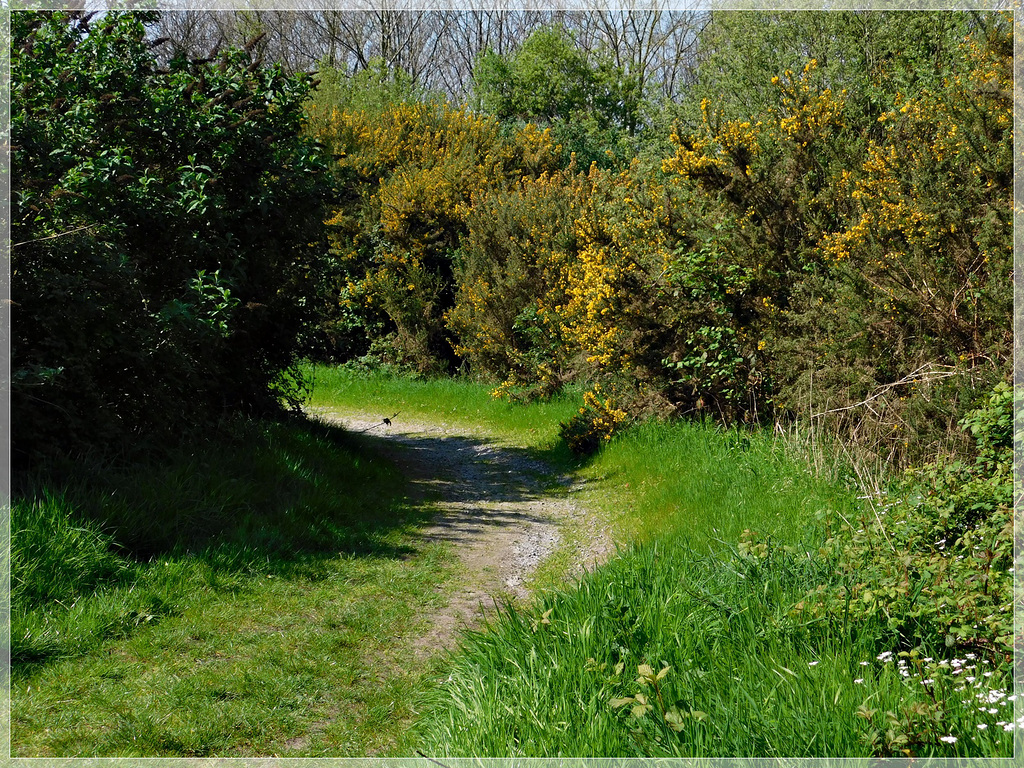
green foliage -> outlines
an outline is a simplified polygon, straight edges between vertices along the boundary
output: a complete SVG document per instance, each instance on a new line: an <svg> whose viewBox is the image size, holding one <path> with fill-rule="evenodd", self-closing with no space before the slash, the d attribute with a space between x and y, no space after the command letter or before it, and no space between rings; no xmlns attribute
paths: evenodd
<svg viewBox="0 0 1024 768"><path fill-rule="evenodd" d="M627 161L632 152L627 137L636 133L640 126L642 98L638 84L607 56L598 54L590 61L567 33L553 26L535 31L511 54L502 57L490 50L481 55L474 68L473 91L476 107L508 122L538 122L551 126L554 139L562 146L566 162L574 155L584 168L593 161L606 168L610 161Z"/></svg>
<svg viewBox="0 0 1024 768"><path fill-rule="evenodd" d="M898 463L953 445L948 429L963 412L964 402L998 380L1008 363L1011 293L1004 277L1010 271L1010 32L1008 19L995 15L922 14L905 28L885 14L723 14L707 32L712 52L694 92L702 98L675 136L676 154L663 166L684 178L682 199L695 203L680 231L677 273L693 275L686 262L707 249L720 256L703 293L714 295L723 270L739 278L727 293L722 325L733 330L738 358L732 389L747 395L733 401L761 414L813 413L828 418L833 431L853 437L882 460ZM724 62L736 44L749 54ZM913 30L928 34L913 45L906 36ZM715 29L736 31L736 38L715 37ZM692 357L676 349L672 363ZM715 220L727 223L724 232L709 226ZM685 328L688 306L678 320Z"/></svg>
<svg viewBox="0 0 1024 768"><path fill-rule="evenodd" d="M159 71L144 31L157 17L151 13L111 13L89 21L81 14L16 12L12 16L12 288L17 335L12 346L14 450L19 460L102 445L114 448L162 443L186 430L207 426L227 412L277 409L280 397L294 401L302 392L283 373L295 364L306 324L316 316L323 248L323 210L331 190L318 147L299 136L311 78L285 76L279 67L264 67L245 50L224 51L216 62L198 63L178 58Z"/></svg>
<svg viewBox="0 0 1024 768"><path fill-rule="evenodd" d="M1002 376L1009 361L1011 121L1009 25L997 14L917 14L901 18L879 13L795 14L717 14L702 35L703 64L671 138L630 141L639 97L617 69L554 28L539 30L508 56L486 53L476 71L476 104L496 117L481 118L446 106L402 103L382 112L334 110L321 133L337 153L339 178L354 191L329 222L334 246L336 311L321 328L341 357L364 354L425 373L462 368L498 383L496 395L517 399L548 396L569 382L615 386L631 415L712 415L726 423L814 418L815 426L852 439L868 461L898 465L965 446L953 428L971 399ZM571 149L583 137L597 138L590 152Z"/></svg>
<svg viewBox="0 0 1024 768"><path fill-rule="evenodd" d="M514 118L543 120L550 122L567 119L591 106L595 84L594 76L583 55L571 40L560 30L552 27L535 31L511 56L503 57L489 50L482 55L474 70L474 91L479 107L502 120Z"/></svg>
<svg viewBox="0 0 1024 768"><path fill-rule="evenodd" d="M572 169L497 189L476 199L466 218L467 232L461 243L456 275L459 287L454 306L448 315L448 324L461 340L457 350L476 373L507 384L505 391L518 399L550 396L571 379L575 353L558 324L548 316L553 306L567 301L563 287L556 282L567 258L577 251L576 212L585 202L588 193L580 179L574 177Z"/></svg>
<svg viewBox="0 0 1024 768"><path fill-rule="evenodd" d="M370 60L365 68L353 73L322 65L317 72L319 84L310 99L311 127L318 128L317 117L322 117L329 113L325 106L353 112L359 111L374 115L381 115L389 109L403 103L411 103L430 100L430 95L424 92L411 76L402 69L388 67L382 59L376 58Z"/></svg>
<svg viewBox="0 0 1024 768"><path fill-rule="evenodd" d="M752 315L751 287L756 271L735 253L735 225L719 221L709 230L704 241L679 244L666 269L667 284L659 296L670 309L667 320L674 328L674 339L662 363L671 374L671 398L683 413L712 414L727 423L742 419L757 420L759 411L766 408L765 381L759 365L759 348L744 327Z"/></svg>
<svg viewBox="0 0 1024 768"><path fill-rule="evenodd" d="M872 125L896 92L909 93L941 83L943 69L957 58L957 46L980 15L943 12L878 12L872 11L735 11L714 14L700 36L703 50L688 97L673 109L690 130L701 123L700 102L706 97L730 119L743 119L770 109L776 99L769 79L788 70L799 71L810 57L818 60L817 84L838 92L846 88L858 118L855 123L874 134L880 126Z"/></svg>
<svg viewBox="0 0 1024 768"><path fill-rule="evenodd" d="M506 138L498 122L437 101L398 103L378 114L361 110L352 111L318 100L314 112L319 137L335 152L337 177L351 189L327 223L336 267L330 286L336 310L322 329L328 354L338 361L349 351L365 354L376 340L391 348L389 363L406 365L421 373L452 372L458 363L454 350L457 343L446 324L458 288L455 272L470 210L488 192L553 169L556 160L548 133L529 126Z"/></svg>
<svg viewBox="0 0 1024 768"><path fill-rule="evenodd" d="M848 579L841 587L808 596L809 610L867 620L882 618L901 647L907 650L942 637L947 649L981 651L995 664L1008 666L1013 650L1012 592L1013 588L1012 443L1012 389L1003 382L994 389L984 406L969 413L959 424L974 437L976 452L975 462L951 461L933 463L909 470L887 501L861 520L857 529L845 526L826 544L827 554Z"/></svg>

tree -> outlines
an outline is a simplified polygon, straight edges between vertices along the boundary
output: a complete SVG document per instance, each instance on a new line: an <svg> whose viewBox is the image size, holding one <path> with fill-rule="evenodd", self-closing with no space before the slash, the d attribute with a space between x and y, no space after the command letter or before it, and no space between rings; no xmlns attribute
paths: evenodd
<svg viewBox="0 0 1024 768"><path fill-rule="evenodd" d="M624 160L631 150L628 139L639 130L642 97L637 80L619 68L605 51L586 56L568 33L552 26L535 31L514 53L503 56L486 51L475 67L473 88L476 107L495 115L500 120L513 123L537 122L552 127L552 134L565 151L567 161L573 153L585 167L593 161L605 167L612 159Z"/></svg>
<svg viewBox="0 0 1024 768"><path fill-rule="evenodd" d="M126 447L137 441L155 441L209 425L225 414L267 412L298 392L287 383L302 342L303 329L316 313L319 271L324 267L322 221L331 190L320 148L300 135L310 76L287 77L279 66L264 68L250 49L224 50L215 62L195 62L180 56L158 69L146 28L159 20L155 13L109 13L95 19L80 13L12 13L12 293L14 298L12 360L13 443L21 459L103 445Z"/></svg>
<svg viewBox="0 0 1024 768"><path fill-rule="evenodd" d="M939 73L957 56L957 45L971 29L973 17L966 13L935 12L811 11L789 12L729 11L714 13L699 37L697 74L680 114L687 129L701 123L700 104L703 99L709 99L727 120L761 113L773 105L777 95L770 78L783 76L787 70L800 71L809 59L816 60L815 84L838 92L846 88L852 112L871 121L885 110L896 92L906 93L941 82Z"/></svg>

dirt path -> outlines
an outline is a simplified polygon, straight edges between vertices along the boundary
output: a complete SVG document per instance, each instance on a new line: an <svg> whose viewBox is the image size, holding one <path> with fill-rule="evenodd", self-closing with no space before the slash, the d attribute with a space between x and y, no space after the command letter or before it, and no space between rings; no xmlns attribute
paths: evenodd
<svg viewBox="0 0 1024 768"><path fill-rule="evenodd" d="M451 543L462 567L462 578L447 606L429 621L429 630L415 641L418 650L425 654L452 646L460 628L473 626L504 597L522 601L529 597L529 582L537 567L560 546L575 542L569 577L610 556L612 545L606 531L572 498L575 488L568 477L557 477L550 467L518 447L443 424L433 424L397 417L390 426L382 424L380 416L335 410L319 410L317 415L355 432L364 431L384 441L385 451L411 479L415 492L425 498L438 497L439 514L423 534L429 539ZM566 490L551 491L552 482Z"/></svg>

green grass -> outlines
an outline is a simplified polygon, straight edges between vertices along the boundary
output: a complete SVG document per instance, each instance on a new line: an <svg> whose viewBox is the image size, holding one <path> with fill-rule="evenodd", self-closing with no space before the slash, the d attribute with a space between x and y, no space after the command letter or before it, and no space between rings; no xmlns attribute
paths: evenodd
<svg viewBox="0 0 1024 768"><path fill-rule="evenodd" d="M177 616L140 629L124 640L106 644L101 653L62 660L13 681L14 755L201 756L287 755L346 756L410 752L407 734L413 692L431 684L436 665L417 661L396 635L417 631L422 617L416 613L435 606L433 589L447 564L437 551L409 565L389 558L348 558L340 560L314 580L268 575L253 580L242 593L198 594Z"/></svg>
<svg viewBox="0 0 1024 768"><path fill-rule="evenodd" d="M786 541L792 541L813 522L817 512L828 508L852 515L860 506L850 489L832 479L819 476L783 442L766 433L722 429L712 424L646 422L636 426L610 443L579 472L590 485L589 504L603 509L621 542L645 541L656 535L677 535L685 545L704 552L737 542L745 528Z"/></svg>
<svg viewBox="0 0 1024 768"><path fill-rule="evenodd" d="M148 467L95 465L54 488L41 475L25 482L12 510L12 752L18 756L328 754L407 753L412 692L431 684L436 662L417 660L402 636L415 634L444 600L442 585L455 574L447 547L417 541L416 530L433 515L429 503L408 499L404 480L393 465L376 455L371 442L332 427L295 421L287 424L236 425L233 432Z"/></svg>
<svg viewBox="0 0 1024 768"><path fill-rule="evenodd" d="M486 386L460 381L421 381L319 368L313 406L447 424L543 456L583 485L574 494L622 544L622 553L573 586L564 586L565 551L541 569L542 597L535 605L501 611L486 631L467 634L462 649L447 660L421 654L411 643L459 580L449 549L417 541L417 530L433 515L430 503L410 498L403 477L378 453L379 439L316 423L244 424L151 467L124 467L92 461L63 479L22 478L12 515L12 751L15 756L408 755L418 749L440 756L835 756L924 754L970 756L1009 755L1012 735L999 725L1012 717L1005 673L967 658L958 673L942 647L923 646L901 659L884 623L810 618L798 608L809 590L840 577L818 548L836 521L861 519L865 510L848 484L814 473L785 440L691 424L643 424L619 436L589 461L577 461L557 441L558 422L577 412L575 396L522 408L492 400ZM561 533L570 544L582 533L569 526Z"/></svg>
<svg viewBox="0 0 1024 768"><path fill-rule="evenodd" d="M464 428L469 433L497 435L519 446L545 452L545 457L560 464L573 463L571 456L558 439L559 422L566 420L576 412L581 402L581 393L570 390L547 401L532 403L526 406L495 399L490 394L493 386L461 379L416 379L384 373L360 372L338 367L310 366L307 370L314 379L312 406L347 409L390 417L395 412L399 413L396 423L404 419L428 420L439 425Z"/></svg>
<svg viewBox="0 0 1024 768"><path fill-rule="evenodd" d="M428 714L419 726L428 752L440 756L600 756L807 757L923 754L1004 756L1012 753L1012 735L997 724L1013 718L1006 699L979 714L977 696L1008 689L1010 680L980 660L966 660L979 687L964 684L942 660L942 639L902 660L906 673L881 653L891 648L892 635L884 624L810 619L798 607L811 589L839 578L832 562L816 555L829 520L856 519L861 509L855 490L812 473L786 445L765 434L741 434L693 424L646 424L614 440L580 473L589 479L583 502L600 508L624 544L624 552L572 588L549 591L538 605L524 611L506 609L486 631L471 634L454 660L450 681L429 693ZM667 669L658 682L643 678L644 664L654 676ZM768 543L762 551L746 546L755 541ZM938 740L953 734L955 744Z"/></svg>

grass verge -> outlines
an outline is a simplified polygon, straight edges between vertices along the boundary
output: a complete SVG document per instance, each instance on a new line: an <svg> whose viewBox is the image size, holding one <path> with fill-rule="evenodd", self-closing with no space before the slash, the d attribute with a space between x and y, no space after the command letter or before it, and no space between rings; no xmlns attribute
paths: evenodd
<svg viewBox="0 0 1024 768"><path fill-rule="evenodd" d="M120 468L109 466L78 474L56 489L38 477L24 485L12 513L12 753L19 756L353 755L407 753L411 692L430 685L434 667L415 664L400 637L416 630L443 597L437 587L452 575L452 559L444 545L417 543L414 533L432 514L429 505L406 498L404 478L357 437L328 426L296 421L283 424L246 424L157 466Z"/></svg>
<svg viewBox="0 0 1024 768"><path fill-rule="evenodd" d="M308 371L313 380L312 404L317 407L340 408L388 417L397 412L396 423L401 423L402 418L427 420L440 426L457 426L469 433L481 433L504 438L513 444L543 453L545 458L561 466L575 465L575 461L558 438L559 422L566 420L578 410L581 395L572 389L549 400L532 403L526 406L496 399L489 394L494 387L462 379L415 379L383 373L355 371L343 367L309 366Z"/></svg>

